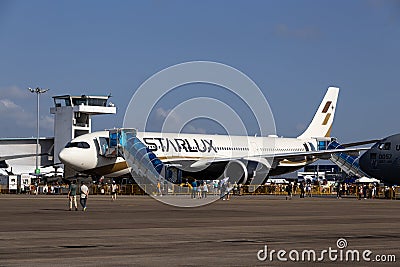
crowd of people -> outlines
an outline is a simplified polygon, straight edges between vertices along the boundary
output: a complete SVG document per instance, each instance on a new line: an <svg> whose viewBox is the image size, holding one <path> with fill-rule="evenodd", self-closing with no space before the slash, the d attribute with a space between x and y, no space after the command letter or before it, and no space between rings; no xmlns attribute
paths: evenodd
<svg viewBox="0 0 400 267"><path fill-rule="evenodd" d="M198 180L194 179L191 183L187 182L186 181L185 186L189 187L191 192L191 199L198 199L207 198L208 193L214 196L218 196L222 200L229 200L232 194L240 194L239 186L236 182L232 184L228 179L216 180L206 180L208 181Z"/></svg>
<svg viewBox="0 0 400 267"><path fill-rule="evenodd" d="M344 195L356 195L357 199L372 199L378 197L379 192L384 192L384 197L388 199L394 199L396 195L396 187L392 186L393 187L385 186L381 191L378 184L374 183L367 183L353 184L336 182L334 185L329 188L331 193L336 191L336 196L339 200ZM292 199L293 195L299 192L299 198L312 197L312 189L313 187L310 183L303 181L298 184L295 180L295 182L291 182L285 185L285 191L287 195L286 199Z"/></svg>
<svg viewBox="0 0 400 267"><path fill-rule="evenodd" d="M22 186L21 187L19 193L24 194L36 194L34 195L43 194L63 194L64 189L68 188L68 185L64 184L61 184L57 182L40 184L36 182L31 184L26 184Z"/></svg>
<svg viewBox="0 0 400 267"><path fill-rule="evenodd" d="M215 180L193 180L182 183L179 187L178 194L189 194L192 199L199 199L206 198L211 194L214 196L218 195L223 200L229 200L231 195L252 194L287 194L287 199L291 199L294 195L298 194L300 198L311 197L315 194L326 194L330 195L335 194L339 200L343 196L356 196L357 199L371 199L381 197L392 199L396 198L397 187L384 186L374 183L351 183L339 182L329 185L315 185L303 181L299 182L295 181L288 184L268 184L261 186L254 192L248 189L249 186L230 182L229 179ZM69 184L59 184L59 182L39 184L36 182L32 184L24 186L18 193L35 194L65 194L69 192ZM118 193L125 192L134 192L130 188L121 191L121 186L114 181L108 183L94 183L89 186L91 194L96 194L111 195L111 200L116 201ZM166 184L159 182L155 186L155 194L161 196L168 193ZM186 186L187 190L183 190Z"/></svg>
<svg viewBox="0 0 400 267"><path fill-rule="evenodd" d="M198 180L194 179L194 181L187 187L191 187L191 197L192 199L196 199L207 198L208 193L212 187L214 190L214 185L210 185L205 181Z"/></svg>

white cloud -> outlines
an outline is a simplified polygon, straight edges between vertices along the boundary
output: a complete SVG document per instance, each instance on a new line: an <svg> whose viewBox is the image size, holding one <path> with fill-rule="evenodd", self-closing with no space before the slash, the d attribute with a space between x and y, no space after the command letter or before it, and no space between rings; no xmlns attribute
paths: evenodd
<svg viewBox="0 0 400 267"><path fill-rule="evenodd" d="M173 132L175 132L183 129L186 133L206 134L206 130L203 128L194 126L189 123L184 122L182 118L176 113L170 109L165 109L161 107L156 109L156 120L159 122L163 123L167 120L168 125L164 125L163 130L160 131ZM185 125L183 124L186 123Z"/></svg>
<svg viewBox="0 0 400 267"><path fill-rule="evenodd" d="M167 117L170 121L172 119L173 121L177 123L181 121L180 120L179 116L169 109L167 110L160 107L161 108L157 108L156 113L157 119L160 120L165 120Z"/></svg>
<svg viewBox="0 0 400 267"><path fill-rule="evenodd" d="M26 99L32 97L32 93L29 92L28 89L22 89L16 86L9 86L5 87L0 87L0 94L3 98L18 99Z"/></svg>
<svg viewBox="0 0 400 267"><path fill-rule="evenodd" d="M165 109L161 107L156 109L156 121L159 123L163 124L163 128L164 130L167 129L180 129L182 126L182 119L175 113L170 109ZM164 124L167 121L168 126ZM166 130L169 131L171 130Z"/></svg>
<svg viewBox="0 0 400 267"><path fill-rule="evenodd" d="M40 128L44 130L50 131L50 132L54 130L54 117L52 116L47 115L40 118Z"/></svg>
<svg viewBox="0 0 400 267"><path fill-rule="evenodd" d="M282 37L288 37L302 39L313 39L318 38L322 35L321 34L320 30L316 27L291 28L289 27L285 24L277 24L275 28L275 34Z"/></svg>
<svg viewBox="0 0 400 267"><path fill-rule="evenodd" d="M0 111L2 112L1 121L7 121L7 123L10 127L13 124L30 128L34 126L34 116L30 113L24 111L24 109L13 101L9 99L3 98L4 99L0 99Z"/></svg>
<svg viewBox="0 0 400 267"><path fill-rule="evenodd" d="M1 112L0 121L0 125L7 125L7 131L2 132L1 136L13 137L20 136L31 136L35 133L36 125L36 112L28 112L23 108L23 104L17 104L17 102L7 98L0 98L0 114ZM43 135L47 135L51 134L53 130L54 120L52 116L47 115L40 118L40 130Z"/></svg>
<svg viewBox="0 0 400 267"><path fill-rule="evenodd" d="M185 128L185 132L190 133L201 134L205 134L208 132L203 128L194 127L193 125L185 125L184 130Z"/></svg>
<svg viewBox="0 0 400 267"><path fill-rule="evenodd" d="M165 119L170 111L171 110L166 110L160 107L161 108L157 108L156 113L157 117L160 119Z"/></svg>
<svg viewBox="0 0 400 267"><path fill-rule="evenodd" d="M23 90L16 86L10 86L6 87L0 87L0 121L1 125L7 125L0 135L3 137L22 137L33 136L36 132L36 112L34 112L35 96L26 89ZM41 133L42 131L47 135L49 135L49 127L44 122L41 126ZM48 121L47 117L44 121Z"/></svg>
<svg viewBox="0 0 400 267"><path fill-rule="evenodd" d="M8 99L0 99L0 110L3 111L7 112L8 111L13 110L21 108L20 107L12 101Z"/></svg>

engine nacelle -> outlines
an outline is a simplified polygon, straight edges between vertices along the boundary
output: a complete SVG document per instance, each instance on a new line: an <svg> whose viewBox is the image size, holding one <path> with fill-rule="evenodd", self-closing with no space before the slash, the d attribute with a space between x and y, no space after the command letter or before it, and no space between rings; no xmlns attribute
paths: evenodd
<svg viewBox="0 0 400 267"><path fill-rule="evenodd" d="M247 169L247 165L243 161L237 160L231 160L226 166L224 171L224 175L225 177L229 177L229 181L233 183L235 182L239 184L240 183L244 184L248 181L249 173Z"/></svg>

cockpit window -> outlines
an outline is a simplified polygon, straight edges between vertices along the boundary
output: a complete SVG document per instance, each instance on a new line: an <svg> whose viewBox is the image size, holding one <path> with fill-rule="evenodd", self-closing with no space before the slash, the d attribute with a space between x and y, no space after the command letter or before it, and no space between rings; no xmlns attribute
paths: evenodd
<svg viewBox="0 0 400 267"><path fill-rule="evenodd" d="M90 148L90 145L86 142L68 142L66 146L65 147L65 148L69 148L74 147L88 149L86 148Z"/></svg>
<svg viewBox="0 0 400 267"><path fill-rule="evenodd" d="M378 146L379 149L382 150L390 150L391 148L391 143L389 142L385 142L387 143L380 143Z"/></svg>

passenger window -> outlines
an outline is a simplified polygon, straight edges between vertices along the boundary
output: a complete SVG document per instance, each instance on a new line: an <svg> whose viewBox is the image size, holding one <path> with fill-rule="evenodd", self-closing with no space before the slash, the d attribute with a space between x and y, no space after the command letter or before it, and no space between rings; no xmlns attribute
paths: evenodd
<svg viewBox="0 0 400 267"><path fill-rule="evenodd" d="M90 148L90 145L86 142L68 142L66 146L64 147L66 148L70 148L74 147L81 148L86 148L84 149Z"/></svg>
<svg viewBox="0 0 400 267"><path fill-rule="evenodd" d="M84 148L85 149L90 148L90 145L86 142L79 142L78 144L78 148Z"/></svg>

